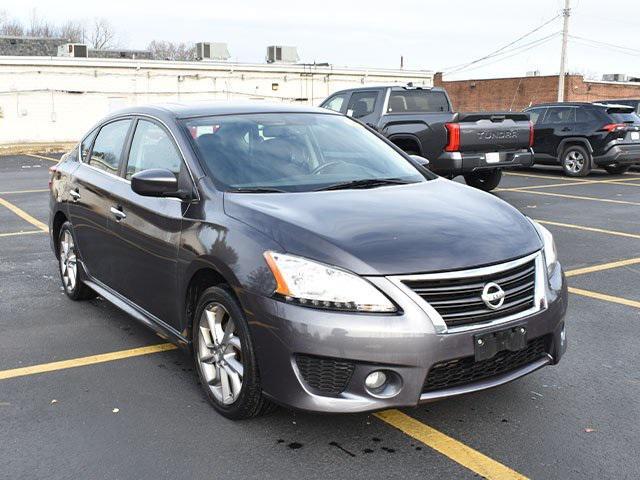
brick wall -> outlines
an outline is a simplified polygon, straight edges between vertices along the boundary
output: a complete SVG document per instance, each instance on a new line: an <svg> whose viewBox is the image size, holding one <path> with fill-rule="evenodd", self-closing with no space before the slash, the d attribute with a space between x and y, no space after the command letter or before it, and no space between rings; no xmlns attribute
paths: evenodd
<svg viewBox="0 0 640 480"><path fill-rule="evenodd" d="M442 73L436 73L434 77L434 86L440 86L446 89L452 101L454 109L458 111L474 111L493 110L520 111L530 105L545 102L553 102L557 101L558 76L514 77L508 78L451 81L442 80ZM565 83L565 101L586 101L590 102L603 99L626 98L640 98L640 83L595 82L591 81L585 81L581 75L567 75Z"/></svg>

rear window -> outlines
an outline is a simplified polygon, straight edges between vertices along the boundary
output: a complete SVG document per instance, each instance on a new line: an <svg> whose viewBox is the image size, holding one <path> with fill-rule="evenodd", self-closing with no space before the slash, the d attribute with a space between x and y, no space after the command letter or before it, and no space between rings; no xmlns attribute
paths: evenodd
<svg viewBox="0 0 640 480"><path fill-rule="evenodd" d="M425 90L406 90L404 91L392 91L389 98L387 113L417 113L440 112L450 112L450 106L447 98L444 92Z"/></svg>
<svg viewBox="0 0 640 480"><path fill-rule="evenodd" d="M614 123L640 123L640 118L636 112L630 112L622 111L619 109L614 109L610 108L606 110L608 115Z"/></svg>

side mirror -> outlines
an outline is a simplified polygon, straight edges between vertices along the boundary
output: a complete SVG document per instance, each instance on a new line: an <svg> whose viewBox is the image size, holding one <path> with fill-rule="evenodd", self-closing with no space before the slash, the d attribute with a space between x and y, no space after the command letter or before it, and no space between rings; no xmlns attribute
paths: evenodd
<svg viewBox="0 0 640 480"><path fill-rule="evenodd" d="M134 174L131 178L131 187L133 191L142 196L157 197L173 197L184 198L184 192L179 192L178 181L176 175L166 169L147 169Z"/></svg>
<svg viewBox="0 0 640 480"><path fill-rule="evenodd" d="M430 161L426 158L418 155L412 154L411 153L410 157L424 167L428 169L429 167Z"/></svg>

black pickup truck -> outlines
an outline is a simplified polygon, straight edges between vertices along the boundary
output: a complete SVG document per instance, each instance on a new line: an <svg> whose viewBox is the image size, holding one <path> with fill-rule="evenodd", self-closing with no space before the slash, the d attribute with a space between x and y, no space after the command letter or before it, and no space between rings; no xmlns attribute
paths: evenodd
<svg viewBox="0 0 640 480"><path fill-rule="evenodd" d="M533 138L533 128L527 113L497 112L453 113L450 100L445 90L437 87L431 88L414 87L410 84L406 86L363 87L336 92L321 103L322 107L343 113L359 120L388 138L407 153L421 156L429 160L429 168L437 174L451 178L462 174L467 184L487 191L497 188L502 175L501 170L507 168L532 166L533 162L532 144Z"/></svg>

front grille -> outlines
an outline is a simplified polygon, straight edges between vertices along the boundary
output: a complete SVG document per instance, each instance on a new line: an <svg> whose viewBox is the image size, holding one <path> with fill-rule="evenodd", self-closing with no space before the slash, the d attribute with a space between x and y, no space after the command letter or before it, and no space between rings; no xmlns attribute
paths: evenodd
<svg viewBox="0 0 640 480"><path fill-rule="evenodd" d="M344 391L352 375L355 368L355 364L344 360L322 357L303 355L296 355L295 357L298 368L306 384L310 387L325 394L338 394Z"/></svg>
<svg viewBox="0 0 640 480"><path fill-rule="evenodd" d="M530 341L524 349L515 352L506 350L499 352L492 358L476 362L473 356L446 361L433 365L423 386L423 393L431 391L444 389L467 384L512 371L531 363L545 356L548 350L548 336L543 336Z"/></svg>
<svg viewBox="0 0 640 480"><path fill-rule="evenodd" d="M402 282L431 305L441 316L448 327L450 327L487 322L525 311L535 306L535 259L522 265L506 270L486 275L462 278L427 280L406 280ZM493 282L499 285L505 292L504 304L498 309L491 309L483 302L481 295L484 287L487 282Z"/></svg>

